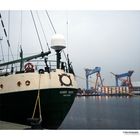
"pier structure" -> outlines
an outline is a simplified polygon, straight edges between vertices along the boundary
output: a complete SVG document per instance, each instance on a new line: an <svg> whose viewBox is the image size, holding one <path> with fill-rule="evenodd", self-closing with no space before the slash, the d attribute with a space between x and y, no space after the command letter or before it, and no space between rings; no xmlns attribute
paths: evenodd
<svg viewBox="0 0 140 140"><path fill-rule="evenodd" d="M130 91L132 90L128 89L130 88L126 86L117 86L119 87L113 86L104 86L100 87L97 87L99 88L95 91L97 92L90 90L85 90L78 92L77 96L130 96L134 95L134 93Z"/></svg>
<svg viewBox="0 0 140 140"><path fill-rule="evenodd" d="M104 87L100 87L98 90L98 93L101 93L109 95L120 94L130 94L130 92L129 87L123 86L102 86Z"/></svg>

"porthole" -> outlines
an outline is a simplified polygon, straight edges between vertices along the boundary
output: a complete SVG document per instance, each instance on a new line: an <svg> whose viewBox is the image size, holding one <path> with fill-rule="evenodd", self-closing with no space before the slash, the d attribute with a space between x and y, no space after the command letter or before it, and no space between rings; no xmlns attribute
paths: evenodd
<svg viewBox="0 0 140 140"><path fill-rule="evenodd" d="M0 89L3 89L4 85L3 87L3 84L0 84Z"/></svg>

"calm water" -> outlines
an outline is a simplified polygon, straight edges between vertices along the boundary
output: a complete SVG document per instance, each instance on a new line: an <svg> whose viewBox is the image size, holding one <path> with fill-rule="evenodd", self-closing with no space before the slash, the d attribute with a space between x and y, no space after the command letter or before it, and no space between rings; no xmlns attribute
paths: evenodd
<svg viewBox="0 0 140 140"><path fill-rule="evenodd" d="M105 96L99 97L95 97L89 96L91 97L76 97L75 101L70 111L63 122L59 129L104 129L140 129L140 96L134 97L103 97ZM3 122L0 121L0 129L24 129L28 127L26 126L11 123Z"/></svg>
<svg viewBox="0 0 140 140"><path fill-rule="evenodd" d="M105 96L99 97L93 97L89 96L91 97L77 97L70 111L65 119L59 129L104 129L140 129L140 96L134 97L103 97Z"/></svg>

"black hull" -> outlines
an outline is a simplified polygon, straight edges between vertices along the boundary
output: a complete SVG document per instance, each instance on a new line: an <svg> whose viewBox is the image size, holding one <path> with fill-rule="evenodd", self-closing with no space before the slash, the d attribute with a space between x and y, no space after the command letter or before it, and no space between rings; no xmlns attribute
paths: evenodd
<svg viewBox="0 0 140 140"><path fill-rule="evenodd" d="M57 129L61 124L65 117L69 111L74 101L76 93L76 89L48 89L44 90L40 90L40 96L41 112L42 120L41 127L47 129ZM0 97L0 120L5 121L22 124L26 125L30 125L30 124L27 120L32 117L33 111L35 106L36 98L37 100L38 91L36 90L34 91L26 91L22 92L12 93L1 94ZM38 105L36 111L35 116L36 118L40 118L39 117Z"/></svg>

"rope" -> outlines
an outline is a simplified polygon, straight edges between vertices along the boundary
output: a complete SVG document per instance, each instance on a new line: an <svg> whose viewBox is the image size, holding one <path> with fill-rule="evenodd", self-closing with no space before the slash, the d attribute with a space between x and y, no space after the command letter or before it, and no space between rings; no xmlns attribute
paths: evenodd
<svg viewBox="0 0 140 140"><path fill-rule="evenodd" d="M11 49L9 40L7 34L4 24L3 20L2 19L1 12L0 14L1 23L3 28L3 29L7 42L9 49L10 47L10 52L13 59L14 60L13 54Z"/></svg>
<svg viewBox="0 0 140 140"><path fill-rule="evenodd" d="M68 60L68 58L64 50L62 50L63 53L66 60Z"/></svg>
<svg viewBox="0 0 140 140"><path fill-rule="evenodd" d="M41 78L41 74L39 74L39 83L38 92L35 104L34 109L32 116L32 120L34 118L37 106L38 103L39 106L39 118L41 123L42 119L41 111L40 98L40 88Z"/></svg>
<svg viewBox="0 0 140 140"><path fill-rule="evenodd" d="M21 12L21 24L20 28L21 32L21 41L20 39L21 43L21 47L22 45L22 23L23 23L22 19L23 21L22 16L22 9Z"/></svg>
<svg viewBox="0 0 140 140"><path fill-rule="evenodd" d="M48 11L47 10L45 11L48 18L50 22L54 32L56 35L56 31L54 27L50 17Z"/></svg>
<svg viewBox="0 0 140 140"><path fill-rule="evenodd" d="M8 41L10 37L10 9L8 12ZM9 46L8 48L8 63L9 61Z"/></svg>
<svg viewBox="0 0 140 140"><path fill-rule="evenodd" d="M20 22L19 33L18 44L18 48L20 46L21 48L22 44L22 12L21 10L20 17Z"/></svg>
<svg viewBox="0 0 140 140"><path fill-rule="evenodd" d="M20 51L22 48L22 26L23 18L22 20L23 15L22 17L23 13L22 15L22 9L20 15L20 20L19 33L18 43L17 52L17 59L18 59Z"/></svg>
<svg viewBox="0 0 140 140"><path fill-rule="evenodd" d="M10 38L10 9L8 12L8 41Z"/></svg>
<svg viewBox="0 0 140 140"><path fill-rule="evenodd" d="M47 46L49 51L50 51L50 50L46 36L44 30L39 16L38 11L36 11L39 22L44 36L45 40Z"/></svg>
<svg viewBox="0 0 140 140"><path fill-rule="evenodd" d="M43 49L41 41L39 35L35 21L32 11L31 12L30 10L33 21L36 31L40 45L42 51L43 53Z"/></svg>
<svg viewBox="0 0 140 140"><path fill-rule="evenodd" d="M67 54L69 54L69 34L68 33L69 29L68 26L69 28L68 15L68 11L66 14L66 18L67 22L66 20L66 26L67 38Z"/></svg>
<svg viewBox="0 0 140 140"><path fill-rule="evenodd" d="M4 63L4 54L3 52L2 41L4 39L0 38L0 43L2 56L2 60Z"/></svg>

